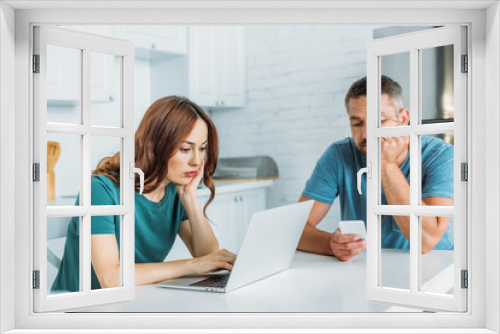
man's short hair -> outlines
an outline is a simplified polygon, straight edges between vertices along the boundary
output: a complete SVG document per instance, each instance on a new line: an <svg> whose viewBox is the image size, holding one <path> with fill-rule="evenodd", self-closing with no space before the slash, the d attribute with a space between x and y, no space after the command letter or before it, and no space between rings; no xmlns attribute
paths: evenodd
<svg viewBox="0 0 500 334"><path fill-rule="evenodd" d="M403 108L403 94L401 86L395 81L388 76L382 75L381 78L381 93L389 95L390 98L396 108L396 112ZM345 97L345 103L346 111L348 111L348 104L350 99L353 98L357 99L362 96L367 96L367 77L365 76L352 84L347 93Z"/></svg>

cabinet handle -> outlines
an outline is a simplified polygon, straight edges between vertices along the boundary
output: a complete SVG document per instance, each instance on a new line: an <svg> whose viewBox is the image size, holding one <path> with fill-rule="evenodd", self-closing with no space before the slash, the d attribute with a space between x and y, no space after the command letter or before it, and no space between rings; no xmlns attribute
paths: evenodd
<svg viewBox="0 0 500 334"><path fill-rule="evenodd" d="M239 201L241 201L239 202L244 201L244 197L243 196L239 196Z"/></svg>
<svg viewBox="0 0 500 334"><path fill-rule="evenodd" d="M110 94L109 97L109 101L114 101L116 98L115 94Z"/></svg>
<svg viewBox="0 0 500 334"><path fill-rule="evenodd" d="M221 105L220 104L219 101L216 101L215 104L217 106Z"/></svg>
<svg viewBox="0 0 500 334"><path fill-rule="evenodd" d="M239 201L238 196L235 196L233 200L235 201L233 202L238 202Z"/></svg>
<svg viewBox="0 0 500 334"><path fill-rule="evenodd" d="M221 106L224 106L225 105L225 101L221 101Z"/></svg>
<svg viewBox="0 0 500 334"><path fill-rule="evenodd" d="M151 49L156 49L156 45L154 41L151 45Z"/></svg>

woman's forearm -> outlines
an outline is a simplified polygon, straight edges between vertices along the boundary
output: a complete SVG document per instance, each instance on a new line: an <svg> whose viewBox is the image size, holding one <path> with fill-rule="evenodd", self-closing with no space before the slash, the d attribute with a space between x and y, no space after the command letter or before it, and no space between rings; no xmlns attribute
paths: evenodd
<svg viewBox="0 0 500 334"><path fill-rule="evenodd" d="M135 263L135 285L142 285L153 284L161 281L195 273L194 268L191 258L188 260L180 260L168 262L152 263Z"/></svg>
<svg viewBox="0 0 500 334"><path fill-rule="evenodd" d="M135 285L142 285L153 284L160 281L195 273L195 267L191 258L188 260L180 260L168 262L150 263L135 263ZM100 284L102 288L118 287L120 284L120 267L119 264L108 269L105 273L96 273Z"/></svg>
<svg viewBox="0 0 500 334"><path fill-rule="evenodd" d="M214 233L207 218L204 216L202 208L196 195L192 196L186 196L183 202L186 212L188 216L191 229L192 240L193 256L196 257L206 255L219 249L219 245Z"/></svg>

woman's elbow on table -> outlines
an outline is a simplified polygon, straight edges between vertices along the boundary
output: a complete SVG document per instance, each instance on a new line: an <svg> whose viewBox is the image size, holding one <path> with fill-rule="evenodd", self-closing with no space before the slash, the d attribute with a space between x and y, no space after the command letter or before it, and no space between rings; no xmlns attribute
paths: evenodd
<svg viewBox="0 0 500 334"><path fill-rule="evenodd" d="M97 276L101 288L108 288L119 287L120 285L120 269L118 266L118 268L114 270L110 270Z"/></svg>

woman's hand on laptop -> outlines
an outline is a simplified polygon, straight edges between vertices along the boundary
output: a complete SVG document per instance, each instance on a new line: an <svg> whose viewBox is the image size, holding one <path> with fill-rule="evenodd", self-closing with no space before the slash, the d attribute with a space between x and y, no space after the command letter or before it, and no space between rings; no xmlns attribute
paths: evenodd
<svg viewBox="0 0 500 334"><path fill-rule="evenodd" d="M235 254L225 249L221 249L200 257L194 258L191 263L192 263L192 270L193 274L206 274L213 271L224 269L231 271L236 258Z"/></svg>
<svg viewBox="0 0 500 334"><path fill-rule="evenodd" d="M366 240L358 238L360 237L356 235L345 235L341 233L339 229L338 229L332 233L330 244L333 254L336 257L342 262L347 261L359 254L366 249Z"/></svg>

